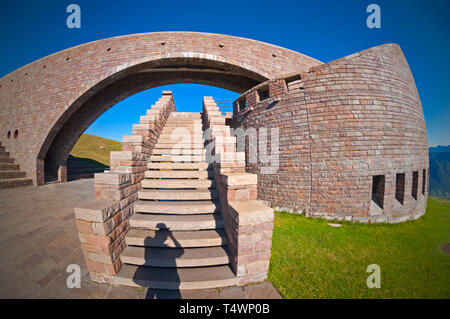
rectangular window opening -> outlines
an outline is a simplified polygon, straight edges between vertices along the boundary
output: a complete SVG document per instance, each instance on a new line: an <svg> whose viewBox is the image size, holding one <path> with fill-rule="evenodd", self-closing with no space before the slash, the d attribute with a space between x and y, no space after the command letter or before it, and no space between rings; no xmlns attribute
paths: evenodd
<svg viewBox="0 0 450 319"><path fill-rule="evenodd" d="M385 176L383 175L375 175L377 176L373 176L372 191L372 199L382 210L383 208L384 201L385 181Z"/></svg>
<svg viewBox="0 0 450 319"><path fill-rule="evenodd" d="M295 74L297 75L291 76L285 79L286 84L289 92L296 90L300 90L303 89L301 78L300 74Z"/></svg>
<svg viewBox="0 0 450 319"><path fill-rule="evenodd" d="M269 98L269 91L268 87L264 87L266 88L259 89L257 90L259 98L259 101L262 101Z"/></svg>
<svg viewBox="0 0 450 319"><path fill-rule="evenodd" d="M418 171L414 171L412 177L412 187L411 194L413 198L417 200L418 190Z"/></svg>
<svg viewBox="0 0 450 319"><path fill-rule="evenodd" d="M426 187L426 180L427 182L426 173L426 169L423 169L422 176L422 194L425 195Z"/></svg>
<svg viewBox="0 0 450 319"><path fill-rule="evenodd" d="M405 182L405 173L400 173L396 174L396 184L395 197L403 206L404 200Z"/></svg>
<svg viewBox="0 0 450 319"><path fill-rule="evenodd" d="M238 111L240 111L246 108L247 107L247 103L246 99L241 99L243 100L238 100Z"/></svg>

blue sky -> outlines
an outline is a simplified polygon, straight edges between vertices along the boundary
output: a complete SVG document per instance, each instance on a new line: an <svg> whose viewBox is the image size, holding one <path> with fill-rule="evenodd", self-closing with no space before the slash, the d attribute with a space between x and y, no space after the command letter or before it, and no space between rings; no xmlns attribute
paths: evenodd
<svg viewBox="0 0 450 319"><path fill-rule="evenodd" d="M450 0L418 1L343 0L339 1L243 1L166 1L62 0L16 1L3 2L0 14L0 39L2 46L0 53L0 77L28 63L55 52L80 44L108 37L136 33L162 31L194 31L218 33L246 37L278 45L294 50L326 62L384 43L394 42L400 44L411 67L423 105L430 145L450 144L450 44ZM160 95L162 87L140 93L123 101L105 113L89 128L87 132L118 140L131 133L131 126ZM165 86L164 89L173 89L178 109L188 111L200 111L202 95L233 99L238 95L231 92L211 87L188 85ZM67 17L66 8L71 3L80 4L82 29L67 29L65 22ZM381 29L368 29L365 23L367 17L366 6L376 2L381 8Z"/></svg>

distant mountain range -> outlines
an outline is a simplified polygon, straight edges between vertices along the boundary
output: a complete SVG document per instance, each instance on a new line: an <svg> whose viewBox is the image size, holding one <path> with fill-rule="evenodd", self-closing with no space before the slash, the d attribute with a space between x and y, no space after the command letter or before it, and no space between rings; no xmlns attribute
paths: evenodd
<svg viewBox="0 0 450 319"><path fill-rule="evenodd" d="M450 145L444 146L429 147L430 170L430 185L429 194L441 198L450 199Z"/></svg>
<svg viewBox="0 0 450 319"><path fill-rule="evenodd" d="M436 152L434 153L441 152L450 152L450 145L445 146L439 145L438 146L432 147L429 148L430 153L431 152Z"/></svg>

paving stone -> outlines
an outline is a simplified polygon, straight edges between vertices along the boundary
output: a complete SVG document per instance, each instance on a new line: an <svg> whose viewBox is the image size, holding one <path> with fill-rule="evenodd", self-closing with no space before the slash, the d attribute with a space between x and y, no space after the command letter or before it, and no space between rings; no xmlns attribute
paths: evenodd
<svg viewBox="0 0 450 319"><path fill-rule="evenodd" d="M282 299L281 295L278 292L275 288L270 282L267 281L262 283L256 284L251 284L244 287L243 287L245 294L248 299Z"/></svg>
<svg viewBox="0 0 450 319"><path fill-rule="evenodd" d="M137 288L117 287L112 287L109 291L106 297L108 299L137 299L139 294L139 291L142 289Z"/></svg>

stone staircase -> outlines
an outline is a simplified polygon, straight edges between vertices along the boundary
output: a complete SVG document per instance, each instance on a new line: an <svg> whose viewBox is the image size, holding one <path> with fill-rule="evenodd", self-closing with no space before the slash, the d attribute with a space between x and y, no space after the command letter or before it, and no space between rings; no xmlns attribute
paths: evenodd
<svg viewBox="0 0 450 319"><path fill-rule="evenodd" d="M15 159L10 157L10 153L5 151L7 150L5 148L0 141L0 188L9 188L27 186L32 186L33 184L32 179L26 178L26 173L20 170L19 164L15 164Z"/></svg>
<svg viewBox="0 0 450 319"><path fill-rule="evenodd" d="M134 208L135 213L129 220L130 228L125 237L127 246L120 255L122 266L118 274L114 276L114 283L118 285L150 287L156 289L171 289L178 290L215 288L236 285L239 279L230 268L230 255L227 248L227 239L224 229L224 222L218 201L218 194L211 165L206 162L201 117L201 113L192 113L172 112L169 117L157 141L149 162Z"/></svg>

